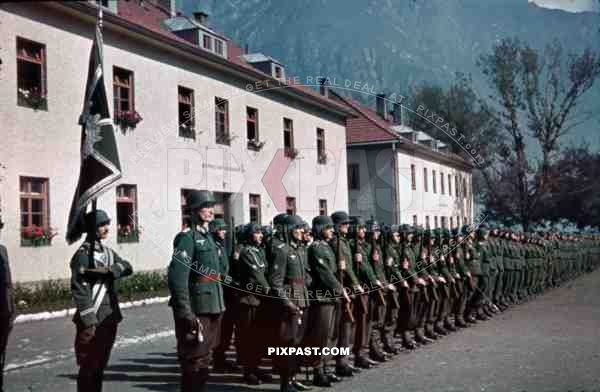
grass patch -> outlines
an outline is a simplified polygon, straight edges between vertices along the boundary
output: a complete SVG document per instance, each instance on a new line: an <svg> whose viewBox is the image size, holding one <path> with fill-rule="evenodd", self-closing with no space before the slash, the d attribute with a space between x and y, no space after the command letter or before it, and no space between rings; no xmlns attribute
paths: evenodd
<svg viewBox="0 0 600 392"><path fill-rule="evenodd" d="M28 314L49 311L55 311L64 309L74 307L71 294L70 283L68 280L48 280L35 284L16 284L14 290L16 304L18 314ZM115 285L120 302L139 300L154 297L169 296L166 276L164 273L153 271L155 272L138 272L129 277L116 281Z"/></svg>

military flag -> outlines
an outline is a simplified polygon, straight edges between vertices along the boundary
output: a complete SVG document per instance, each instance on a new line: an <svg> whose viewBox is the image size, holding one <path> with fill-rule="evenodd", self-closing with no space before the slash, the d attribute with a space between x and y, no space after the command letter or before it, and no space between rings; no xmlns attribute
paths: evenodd
<svg viewBox="0 0 600 392"><path fill-rule="evenodd" d="M81 158L79 179L70 211L66 237L69 245L78 240L85 231L83 216L89 203L94 200L113 185L121 176L121 169L113 124L110 115L104 82L103 63L102 15L100 10L93 43L90 55L88 73L83 111L79 119L81 127Z"/></svg>

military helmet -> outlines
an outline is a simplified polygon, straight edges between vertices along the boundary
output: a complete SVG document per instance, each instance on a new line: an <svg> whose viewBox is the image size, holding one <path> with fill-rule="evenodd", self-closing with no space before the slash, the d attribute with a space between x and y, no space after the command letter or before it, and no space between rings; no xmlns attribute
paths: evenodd
<svg viewBox="0 0 600 392"><path fill-rule="evenodd" d="M299 216L295 215L288 215L285 220L285 224L288 230L292 230L303 227L303 226L305 222Z"/></svg>
<svg viewBox="0 0 600 392"><path fill-rule="evenodd" d="M271 225L263 225L262 228L263 233L267 236L271 236L273 232L273 229Z"/></svg>
<svg viewBox="0 0 600 392"><path fill-rule="evenodd" d="M453 237L463 236L462 232L460 228L456 227L457 228L453 228L451 233Z"/></svg>
<svg viewBox="0 0 600 392"><path fill-rule="evenodd" d="M335 211L331 216L332 221L335 225L339 225L348 223L352 222L349 216L346 212L342 211Z"/></svg>
<svg viewBox="0 0 600 392"><path fill-rule="evenodd" d="M482 238L486 235L489 234L489 230L487 226L483 225L480 225L477 229L476 231L477 237Z"/></svg>
<svg viewBox="0 0 600 392"><path fill-rule="evenodd" d="M262 232L263 230L261 225L260 224L252 223L247 223L244 230L247 239L250 239L251 235L258 232Z"/></svg>
<svg viewBox="0 0 600 392"><path fill-rule="evenodd" d="M273 218L273 225L282 225L286 224L286 220L288 216L288 214L286 213L280 213Z"/></svg>
<svg viewBox="0 0 600 392"><path fill-rule="evenodd" d="M353 236L357 232L359 228L366 228L366 223L364 219L362 217L358 216L353 216L349 219L351 219L350 226L350 232Z"/></svg>
<svg viewBox="0 0 600 392"><path fill-rule="evenodd" d="M219 218L215 218L209 225L211 232L215 232L219 230L227 230L228 228L226 223L223 219Z"/></svg>
<svg viewBox="0 0 600 392"><path fill-rule="evenodd" d="M461 234L464 236L468 236L473 230L474 229L470 226L472 225L465 224L467 225L463 225L461 229Z"/></svg>
<svg viewBox="0 0 600 392"><path fill-rule="evenodd" d="M333 220L329 216L325 215L320 215L313 218L312 223L312 230L314 238L321 238L323 230L333 227Z"/></svg>
<svg viewBox="0 0 600 392"><path fill-rule="evenodd" d="M110 224L110 219L107 213L104 210L99 209L86 213L84 217L84 221L87 231L94 230L98 227L106 224Z"/></svg>
<svg viewBox="0 0 600 392"><path fill-rule="evenodd" d="M367 231L368 233L372 233L376 231L381 231L382 229L378 221L371 219L366 222Z"/></svg>
<svg viewBox="0 0 600 392"><path fill-rule="evenodd" d="M197 208L213 207L216 202L213 192L208 190L191 190L186 197L186 207L192 210L199 209Z"/></svg>

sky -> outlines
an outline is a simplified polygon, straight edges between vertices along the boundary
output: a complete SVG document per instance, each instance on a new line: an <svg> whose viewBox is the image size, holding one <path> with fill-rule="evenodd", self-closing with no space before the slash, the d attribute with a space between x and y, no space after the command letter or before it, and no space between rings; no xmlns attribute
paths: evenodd
<svg viewBox="0 0 600 392"><path fill-rule="evenodd" d="M529 2L534 3L540 6L553 9L560 9L571 12L594 11L600 12L600 2L597 0L529 0Z"/></svg>

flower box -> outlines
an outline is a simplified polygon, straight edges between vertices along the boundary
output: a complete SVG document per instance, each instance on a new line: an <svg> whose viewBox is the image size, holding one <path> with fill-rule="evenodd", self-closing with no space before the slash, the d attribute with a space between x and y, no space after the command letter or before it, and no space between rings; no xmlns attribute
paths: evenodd
<svg viewBox="0 0 600 392"><path fill-rule="evenodd" d="M195 128L190 126L186 124L181 124L179 127L179 136L184 138L188 138L195 139L196 135Z"/></svg>
<svg viewBox="0 0 600 392"><path fill-rule="evenodd" d="M51 245L52 238L53 238L59 233L53 228L45 228L33 225L22 228L21 233L21 246L30 247L47 246Z"/></svg>
<svg viewBox="0 0 600 392"><path fill-rule="evenodd" d="M255 139L250 139L249 141L248 139L247 145L248 149L259 151L264 147L265 143L266 142L262 142Z"/></svg>
<svg viewBox="0 0 600 392"><path fill-rule="evenodd" d="M137 111L133 110L134 111L122 111L116 112L114 118L115 124L119 125L123 131L131 130L137 126L137 124L143 120L141 116Z"/></svg>
<svg viewBox="0 0 600 392"><path fill-rule="evenodd" d="M18 105L31 108L35 110L47 110L47 97L40 92L38 88L34 88L30 90L19 88L18 91Z"/></svg>
<svg viewBox="0 0 600 392"><path fill-rule="evenodd" d="M141 230L137 228L133 228L129 225L125 225L123 226L119 225L117 229L117 243L135 243L139 242L140 234L141 234Z"/></svg>

